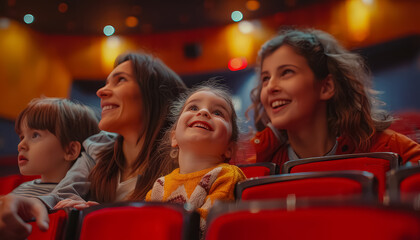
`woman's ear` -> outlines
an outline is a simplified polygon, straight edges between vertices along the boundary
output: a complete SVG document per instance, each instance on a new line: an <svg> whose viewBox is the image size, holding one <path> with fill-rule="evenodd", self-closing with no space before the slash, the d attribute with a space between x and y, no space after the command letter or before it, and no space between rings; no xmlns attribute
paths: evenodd
<svg viewBox="0 0 420 240"><path fill-rule="evenodd" d="M327 74L329 75L324 79L323 79L321 83L320 98L322 100L328 100L334 96L335 92L335 85L333 77L331 74Z"/></svg>
<svg viewBox="0 0 420 240"><path fill-rule="evenodd" d="M77 141L71 141L67 146L65 150L65 152L64 159L67 161L72 161L76 160L79 156L81 151L81 143Z"/></svg>
<svg viewBox="0 0 420 240"><path fill-rule="evenodd" d="M178 145L175 134L175 129L171 131L171 147L177 147Z"/></svg>

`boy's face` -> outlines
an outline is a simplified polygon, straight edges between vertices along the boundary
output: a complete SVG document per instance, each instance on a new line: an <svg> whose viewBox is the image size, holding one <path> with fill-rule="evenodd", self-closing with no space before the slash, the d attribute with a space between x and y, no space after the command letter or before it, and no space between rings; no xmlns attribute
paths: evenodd
<svg viewBox="0 0 420 240"><path fill-rule="evenodd" d="M190 151L195 151L205 155L213 155L220 157L227 151L232 133L232 125L231 120L232 110L226 101L217 95L209 91L200 91L191 95L187 100L178 121L173 138L172 145L178 145L181 152L184 148Z"/></svg>
<svg viewBox="0 0 420 240"><path fill-rule="evenodd" d="M50 181L51 182L57 182L62 179L56 179L55 175L57 175L64 166L68 166L64 158L65 152L58 138L47 130L40 130L27 128L26 120L22 121L20 136L20 142L18 145L18 150L19 154L18 159L18 165L22 175L41 175L44 182Z"/></svg>

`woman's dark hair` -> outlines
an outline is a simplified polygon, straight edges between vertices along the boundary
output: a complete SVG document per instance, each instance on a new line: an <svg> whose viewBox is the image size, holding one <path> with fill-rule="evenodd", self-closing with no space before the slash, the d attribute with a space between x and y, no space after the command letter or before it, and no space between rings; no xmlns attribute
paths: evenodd
<svg viewBox="0 0 420 240"><path fill-rule="evenodd" d="M172 123L168 118L169 108L173 100L177 99L187 88L179 76L158 59L152 57L146 54L128 53L119 56L116 60L115 67L126 61L131 61L138 84L141 92L143 109L143 118L144 130L140 134L144 139L144 144L133 167L133 172L142 169L143 175L138 178L135 189L127 200L143 200L146 194L158 177L168 174L175 167L172 162L165 162L165 159L158 158L156 154L158 145L164 134L164 130L168 128ZM118 174L126 167L122 149L123 136L119 136L113 147L105 150L99 154L99 160L97 164L90 174L91 186L91 196L96 200L102 202L110 202L115 200L118 181Z"/></svg>
<svg viewBox="0 0 420 240"><path fill-rule="evenodd" d="M388 127L392 122L392 118L386 111L378 109L383 103L375 98L376 92L371 89L371 74L363 59L360 55L349 51L342 47L333 36L323 31L311 29L302 30L292 29L288 29L283 31L277 36L265 43L260 49L257 61L257 73L260 74L261 68L265 58L269 56L279 48L284 45L290 46L296 53L304 57L315 76L316 80L320 81L326 78L330 74L333 79L335 87L335 94L327 103L327 115L328 127L332 135L339 136L345 136L352 140L354 144L362 150L367 150L370 146L370 140L376 131L382 131ZM258 131L265 129L268 118L260 101L260 95L262 86L261 81L258 81L258 85L252 90L250 95L253 103L248 110L254 110L254 123ZM280 129L283 139L288 139L285 131Z"/></svg>

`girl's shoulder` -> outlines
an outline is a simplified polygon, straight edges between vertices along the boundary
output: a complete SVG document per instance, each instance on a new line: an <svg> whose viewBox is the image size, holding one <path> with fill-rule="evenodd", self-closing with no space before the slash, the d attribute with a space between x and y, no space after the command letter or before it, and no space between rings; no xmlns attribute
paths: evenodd
<svg viewBox="0 0 420 240"><path fill-rule="evenodd" d="M118 134L108 132L104 131L102 131L97 134L93 135L86 139L83 143L84 150L91 156L95 155L99 152L105 148L107 148L114 144L117 138Z"/></svg>

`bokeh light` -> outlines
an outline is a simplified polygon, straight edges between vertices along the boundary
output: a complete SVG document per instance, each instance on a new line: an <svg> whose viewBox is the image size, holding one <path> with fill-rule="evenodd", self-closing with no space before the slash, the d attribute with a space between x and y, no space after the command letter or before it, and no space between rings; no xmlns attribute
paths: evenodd
<svg viewBox="0 0 420 240"><path fill-rule="evenodd" d="M246 2L246 8L251 11L255 11L259 9L260 7L260 2L255 0L250 0Z"/></svg>
<svg viewBox="0 0 420 240"><path fill-rule="evenodd" d="M231 17L234 22L238 22L242 20L243 18L243 14L239 11L234 11L233 13L232 11Z"/></svg>
<svg viewBox="0 0 420 240"><path fill-rule="evenodd" d="M31 14L26 14L23 19L25 23L29 24L33 23L35 19L33 15Z"/></svg>
<svg viewBox="0 0 420 240"><path fill-rule="evenodd" d="M0 29L5 29L9 28L10 24L10 19L6 18L0 18Z"/></svg>
<svg viewBox="0 0 420 240"><path fill-rule="evenodd" d="M250 33L254 30L254 26L253 23L252 23L248 21L241 21L240 23L239 21L238 27L241 33L246 34Z"/></svg>
<svg viewBox="0 0 420 240"><path fill-rule="evenodd" d="M244 69L247 67L247 62L246 58L242 57L238 57L240 58L234 58L230 60L228 64L228 68L232 71L236 71Z"/></svg>
<svg viewBox="0 0 420 240"><path fill-rule="evenodd" d="M67 12L68 8L68 5L65 3L60 3L58 7L58 11L61 13L63 13Z"/></svg>
<svg viewBox="0 0 420 240"><path fill-rule="evenodd" d="M108 25L104 27L103 32L106 36L112 36L115 32L115 28L113 26L109 25Z"/></svg>
<svg viewBox="0 0 420 240"><path fill-rule="evenodd" d="M125 21L126 26L131 27L136 27L138 24L138 20L137 18L133 16L130 16L126 18Z"/></svg>

